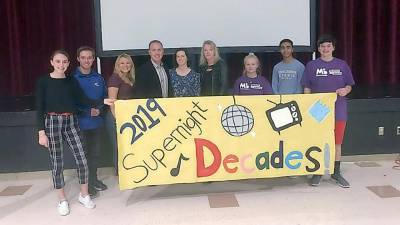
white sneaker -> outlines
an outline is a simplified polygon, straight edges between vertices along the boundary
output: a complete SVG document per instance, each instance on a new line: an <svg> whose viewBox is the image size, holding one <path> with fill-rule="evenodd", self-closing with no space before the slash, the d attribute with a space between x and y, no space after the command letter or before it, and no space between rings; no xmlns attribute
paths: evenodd
<svg viewBox="0 0 400 225"><path fill-rule="evenodd" d="M80 192L78 200L84 207L91 209L95 208L95 203L91 200L90 195L86 195L84 198Z"/></svg>
<svg viewBox="0 0 400 225"><path fill-rule="evenodd" d="M69 205L67 201L68 200L61 200L63 201L59 202L58 207L58 211L61 216L65 216L69 214L70 212Z"/></svg>

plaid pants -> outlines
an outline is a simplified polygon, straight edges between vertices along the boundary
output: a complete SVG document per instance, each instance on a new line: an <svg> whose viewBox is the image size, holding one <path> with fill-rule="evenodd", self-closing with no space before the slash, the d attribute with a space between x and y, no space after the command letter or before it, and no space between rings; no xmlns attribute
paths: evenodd
<svg viewBox="0 0 400 225"><path fill-rule="evenodd" d="M77 118L72 115L47 115L45 121L45 132L48 137L49 141L49 150L52 168L52 176L54 188L59 189L63 188L65 186L63 172L64 167L63 152L63 140L65 139L67 143L71 150L76 162L78 175L80 184L84 184L88 183L89 172L87 162L84 151L83 146L82 139L77 121Z"/></svg>

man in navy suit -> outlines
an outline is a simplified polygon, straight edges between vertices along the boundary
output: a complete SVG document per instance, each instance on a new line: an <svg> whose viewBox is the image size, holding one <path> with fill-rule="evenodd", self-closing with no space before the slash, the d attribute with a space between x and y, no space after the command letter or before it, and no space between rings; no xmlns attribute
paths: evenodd
<svg viewBox="0 0 400 225"><path fill-rule="evenodd" d="M149 50L150 60L143 65L137 70L136 83L138 98L164 98L168 97L169 93L168 77L167 70L164 66L162 62L164 51L161 41L157 40L152 40L149 44Z"/></svg>

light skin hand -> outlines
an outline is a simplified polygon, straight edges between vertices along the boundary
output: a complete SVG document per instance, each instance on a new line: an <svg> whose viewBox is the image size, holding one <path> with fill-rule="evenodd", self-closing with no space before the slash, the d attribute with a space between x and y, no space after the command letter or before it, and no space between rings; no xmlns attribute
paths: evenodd
<svg viewBox="0 0 400 225"><path fill-rule="evenodd" d="M92 117L99 116L100 114L100 110L95 108L91 108L91 112L90 113Z"/></svg>
<svg viewBox="0 0 400 225"><path fill-rule="evenodd" d="M118 99L107 98L105 99L104 100L104 104L111 106L114 106L114 102Z"/></svg>
<svg viewBox="0 0 400 225"><path fill-rule="evenodd" d="M49 141L47 136L44 131L45 130L40 130L39 133L39 141L38 139L39 144L47 148L49 147Z"/></svg>
<svg viewBox="0 0 400 225"><path fill-rule="evenodd" d="M336 90L336 92L339 96L343 97L347 95L349 92L350 94L351 88L351 86L345 86L344 88L340 88Z"/></svg>

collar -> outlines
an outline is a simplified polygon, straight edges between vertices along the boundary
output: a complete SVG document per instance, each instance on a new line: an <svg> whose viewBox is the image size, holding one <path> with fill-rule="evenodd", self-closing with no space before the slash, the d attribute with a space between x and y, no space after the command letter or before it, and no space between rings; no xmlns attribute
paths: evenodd
<svg viewBox="0 0 400 225"><path fill-rule="evenodd" d="M160 65L156 64L151 58L151 62L155 68L160 67L158 66L163 67L163 62L160 63Z"/></svg>
<svg viewBox="0 0 400 225"><path fill-rule="evenodd" d="M89 74L82 74L82 73L79 68L79 66L78 66L75 71L75 74L80 77L88 77L94 75L93 70L91 69Z"/></svg>

